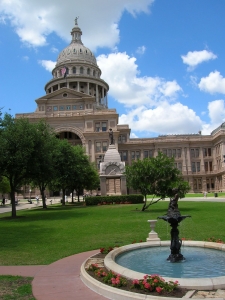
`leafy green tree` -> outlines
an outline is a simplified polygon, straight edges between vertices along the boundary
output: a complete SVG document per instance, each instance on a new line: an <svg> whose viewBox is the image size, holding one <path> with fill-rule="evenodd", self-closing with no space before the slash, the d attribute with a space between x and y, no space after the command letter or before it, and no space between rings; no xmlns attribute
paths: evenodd
<svg viewBox="0 0 225 300"><path fill-rule="evenodd" d="M43 121L39 121L41 122L35 124L36 130L36 135L34 151L35 153L33 157L32 164L32 168L30 174L30 181L34 187L38 187L41 195L43 208L47 208L45 194L46 187L53 181L56 175L55 168L55 161L57 144L60 141L56 137L54 131Z"/></svg>
<svg viewBox="0 0 225 300"><path fill-rule="evenodd" d="M6 177L9 181L10 187L10 195L12 207L12 217L16 217L16 213L15 194L29 177L32 167L32 163L34 155L34 150L36 133L35 126L29 123L28 119L16 119L6 113L0 123L0 171L1 175Z"/></svg>
<svg viewBox="0 0 225 300"><path fill-rule="evenodd" d="M10 186L9 181L5 176L1 176L3 177L0 177L0 192L4 194L6 193L10 193Z"/></svg>
<svg viewBox="0 0 225 300"><path fill-rule="evenodd" d="M174 158L170 158L160 152L159 152L157 157L149 158L142 160L133 161L131 166L127 166L125 171L127 183L127 186L140 191L144 196L144 203L142 211L146 210L149 206L154 204L161 200L165 199L165 197L172 197L173 195L172 189L177 187L178 191L179 197L183 197L187 193L190 188L188 183L183 180L181 172L176 168L174 162ZM147 202L147 195L152 195L152 198L148 204Z"/></svg>
<svg viewBox="0 0 225 300"><path fill-rule="evenodd" d="M96 168L94 164L90 163L88 156L84 153L84 148L80 146L77 146L73 148L76 153L76 166L73 170L73 172L71 175L70 189L72 190L76 190L76 192L78 196L78 202L79 200L79 196L83 191L85 189L89 190L96 189L99 187L99 176Z"/></svg>
<svg viewBox="0 0 225 300"><path fill-rule="evenodd" d="M55 164L54 162L56 176L55 180L50 184L51 188L56 189L62 189L62 205L65 205L65 199L66 191L70 186L71 188L71 182L74 170L76 166L77 160L75 149L74 150L75 147L70 144L67 140L58 140L58 142L55 151Z"/></svg>

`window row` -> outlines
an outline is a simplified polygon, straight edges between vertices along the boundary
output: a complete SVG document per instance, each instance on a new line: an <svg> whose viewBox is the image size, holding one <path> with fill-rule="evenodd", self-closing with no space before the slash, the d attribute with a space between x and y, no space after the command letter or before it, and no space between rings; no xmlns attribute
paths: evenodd
<svg viewBox="0 0 225 300"><path fill-rule="evenodd" d="M96 122L95 125L95 131L98 132L102 131L103 132L107 131L107 122L105 121L98 121L100 122Z"/></svg>
<svg viewBox="0 0 225 300"><path fill-rule="evenodd" d="M78 74L84 75L82 74L89 75L90 75L94 77L99 77L99 72L96 71L96 70L88 68L87 69L83 67L73 67L68 69L66 69L66 72L65 70L63 67L58 74L60 74L63 78L65 75L65 71L68 75L69 74L76 74L80 75ZM56 73L55 72L54 77L56 77Z"/></svg>
<svg viewBox="0 0 225 300"><path fill-rule="evenodd" d="M108 148L108 141L104 141L100 142L96 142L95 146L96 146L95 148L95 152L98 153L106 152Z"/></svg>
<svg viewBox="0 0 225 300"><path fill-rule="evenodd" d="M169 157L173 157L180 158L181 156L181 149L179 148L177 149L162 149L162 153L168 156Z"/></svg>
<svg viewBox="0 0 225 300"><path fill-rule="evenodd" d="M79 110L83 110L83 105L79 104L80 105L69 105L53 106L47 106L46 108L47 112L56 111L64 111Z"/></svg>
<svg viewBox="0 0 225 300"><path fill-rule="evenodd" d="M126 135L119 135L118 139L118 143L126 143Z"/></svg>

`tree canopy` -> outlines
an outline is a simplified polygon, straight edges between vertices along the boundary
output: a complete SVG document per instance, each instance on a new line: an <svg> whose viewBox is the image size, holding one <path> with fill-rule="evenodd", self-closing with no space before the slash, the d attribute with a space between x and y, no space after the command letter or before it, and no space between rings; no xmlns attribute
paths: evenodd
<svg viewBox="0 0 225 300"><path fill-rule="evenodd" d="M165 199L165 197L172 197L173 195L172 189L177 187L178 191L179 197L183 197L187 193L190 188L188 183L183 180L181 172L176 168L174 162L174 158L170 158L160 152L159 152L157 157L147 158L143 160L138 160L132 162L131 166L127 166L125 171L127 182L127 186L139 191L144 195L144 204L142 209L143 211L151 205L156 203L160 200ZM148 205L147 201L147 195L152 195L152 199L150 201Z"/></svg>

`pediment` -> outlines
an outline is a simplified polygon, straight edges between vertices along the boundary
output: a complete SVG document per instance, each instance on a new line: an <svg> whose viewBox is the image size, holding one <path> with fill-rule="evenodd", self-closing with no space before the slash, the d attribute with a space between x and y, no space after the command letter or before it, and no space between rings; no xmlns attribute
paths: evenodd
<svg viewBox="0 0 225 300"><path fill-rule="evenodd" d="M66 88L61 88L61 89L45 95L35 100L37 102L35 103L42 102L47 102L52 100L56 101L59 100L61 100L59 101L68 99L71 100L78 100L83 101L92 100L96 99L94 97L84 93L76 91L72 89Z"/></svg>

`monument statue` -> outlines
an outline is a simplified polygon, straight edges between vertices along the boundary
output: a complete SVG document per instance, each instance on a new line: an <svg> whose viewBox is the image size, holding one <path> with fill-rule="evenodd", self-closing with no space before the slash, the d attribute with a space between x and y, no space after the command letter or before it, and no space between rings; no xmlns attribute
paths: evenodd
<svg viewBox="0 0 225 300"><path fill-rule="evenodd" d="M75 25L78 25L78 20L79 16L75 18Z"/></svg>
<svg viewBox="0 0 225 300"><path fill-rule="evenodd" d="M109 132L110 145L114 144L113 133L112 129L110 127Z"/></svg>

